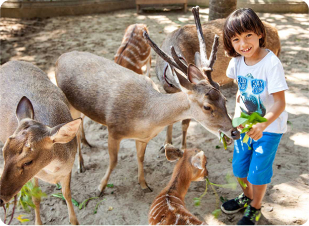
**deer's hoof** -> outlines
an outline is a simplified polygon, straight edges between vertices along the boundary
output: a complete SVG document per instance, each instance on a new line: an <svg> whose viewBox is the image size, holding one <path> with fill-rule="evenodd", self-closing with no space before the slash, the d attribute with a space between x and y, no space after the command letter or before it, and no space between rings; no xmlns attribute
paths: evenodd
<svg viewBox="0 0 309 226"><path fill-rule="evenodd" d="M102 191L97 190L96 193L96 195L94 196L99 197L103 197L104 193L104 190Z"/></svg>
<svg viewBox="0 0 309 226"><path fill-rule="evenodd" d="M164 154L165 152L165 145L162 145L159 150L159 153Z"/></svg>
<svg viewBox="0 0 309 226"><path fill-rule="evenodd" d="M84 173L86 170L85 166L83 165L85 164L83 164L79 166L78 169L78 173Z"/></svg>
<svg viewBox="0 0 309 226"><path fill-rule="evenodd" d="M89 144L89 142L85 139L83 139L82 141L81 139L82 145L85 145L89 147L90 148L94 147L93 146Z"/></svg>
<svg viewBox="0 0 309 226"><path fill-rule="evenodd" d="M151 193L153 191L147 184L147 188L144 188L142 189L144 193Z"/></svg>

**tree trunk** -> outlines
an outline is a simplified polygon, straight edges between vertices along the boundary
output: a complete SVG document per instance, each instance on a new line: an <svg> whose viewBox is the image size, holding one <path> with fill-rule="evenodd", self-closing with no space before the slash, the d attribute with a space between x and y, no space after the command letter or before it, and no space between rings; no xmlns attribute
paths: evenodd
<svg viewBox="0 0 309 226"><path fill-rule="evenodd" d="M225 18L236 9L237 1L238 0L210 0L209 5L209 21L221 18Z"/></svg>

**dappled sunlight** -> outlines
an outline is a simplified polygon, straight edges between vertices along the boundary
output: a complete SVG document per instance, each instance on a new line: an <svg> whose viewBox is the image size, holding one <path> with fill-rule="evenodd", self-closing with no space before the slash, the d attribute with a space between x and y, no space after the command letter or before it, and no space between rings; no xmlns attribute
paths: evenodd
<svg viewBox="0 0 309 226"><path fill-rule="evenodd" d="M308 143L309 137L309 133L301 132L299 133L297 133L291 136L290 139L294 141L294 144L300 146L304 147L309 148L309 141ZM308 111L309 109L307 109L307 113Z"/></svg>
<svg viewBox="0 0 309 226"><path fill-rule="evenodd" d="M304 114L308 114L309 110L308 104L309 102L309 98L307 97L305 97L297 93L291 93L290 91L286 91L285 93L286 99L286 110L287 112L295 115Z"/></svg>

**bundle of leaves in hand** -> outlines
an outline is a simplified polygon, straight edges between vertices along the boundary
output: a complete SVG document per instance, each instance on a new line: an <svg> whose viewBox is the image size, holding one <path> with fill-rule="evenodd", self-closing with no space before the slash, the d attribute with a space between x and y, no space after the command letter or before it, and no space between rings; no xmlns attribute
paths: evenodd
<svg viewBox="0 0 309 226"><path fill-rule="evenodd" d="M258 123L266 122L267 120L266 118L262 117L259 113L255 112L249 115L243 112L241 112L241 116L233 119L232 121L233 127L237 127L240 125L242 125L244 127L241 132L241 133L245 133L249 131L252 127L254 125ZM249 136L246 134L243 139L243 143L245 143L248 145L248 149L251 150L250 146L248 144Z"/></svg>

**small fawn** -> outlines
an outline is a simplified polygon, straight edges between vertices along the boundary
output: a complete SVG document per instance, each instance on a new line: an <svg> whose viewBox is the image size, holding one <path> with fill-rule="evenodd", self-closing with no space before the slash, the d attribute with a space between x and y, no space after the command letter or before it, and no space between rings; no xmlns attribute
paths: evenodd
<svg viewBox="0 0 309 226"><path fill-rule="evenodd" d="M143 67L147 66L145 74L150 77L151 57L151 48L143 37L144 31L149 32L145 24L134 24L127 27L121 45L118 50L114 58L114 62L135 72L139 74L143 74Z"/></svg>
<svg viewBox="0 0 309 226"><path fill-rule="evenodd" d="M4 145L3 149L4 167L0 182L0 207L11 200L30 179L34 177L34 181L36 188L38 185L38 179L54 184L60 182L62 186L62 192L67 204L69 213L69 219L72 224L78 224L71 199L70 183L71 179L71 174L76 152L76 141L75 136L78 130L82 120L78 119L73 121L68 106L68 102L62 91L50 81L47 75L37 67L29 63L18 61L10 61L0 67L0 119L1 123L0 140ZM35 205L35 224L42 224L40 216L40 199L33 197L33 202Z"/></svg>
<svg viewBox="0 0 309 226"><path fill-rule="evenodd" d="M150 225L196 225L205 224L187 210L185 206L184 199L190 185L191 181L202 181L208 176L208 172L206 168L207 159L203 151L195 149L187 149L183 151L175 148L171 145L167 144L165 147L165 153L168 161L174 161L179 159L173 171L171 179L166 187L159 194L151 205L148 217L148 221Z"/></svg>

